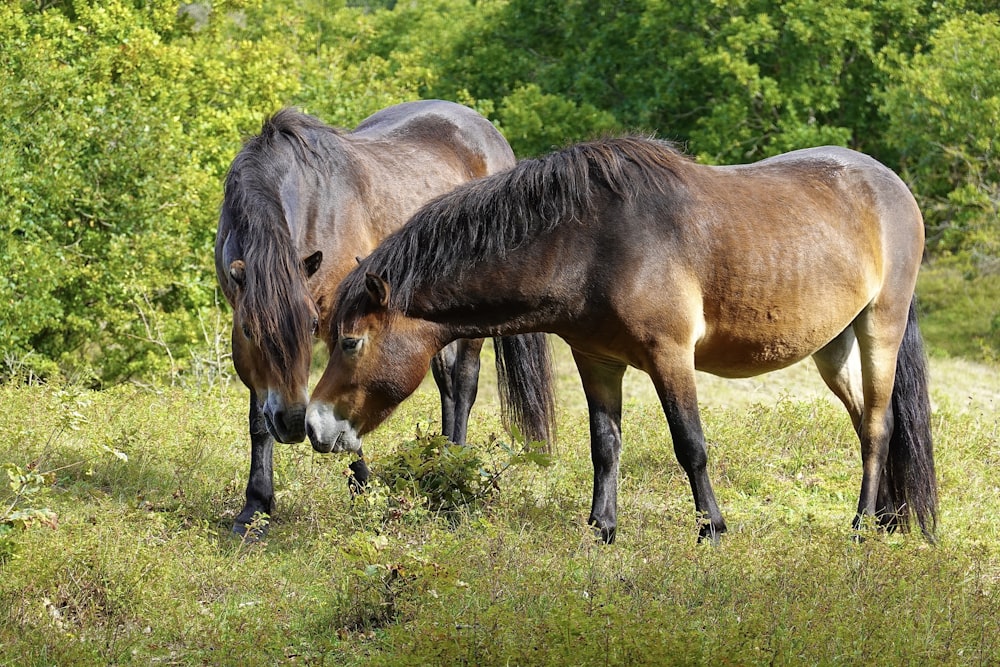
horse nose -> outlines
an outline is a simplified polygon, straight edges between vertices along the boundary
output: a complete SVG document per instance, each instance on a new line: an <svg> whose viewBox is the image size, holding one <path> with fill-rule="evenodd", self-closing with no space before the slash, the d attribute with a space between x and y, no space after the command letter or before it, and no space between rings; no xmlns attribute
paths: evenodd
<svg viewBox="0 0 1000 667"><path fill-rule="evenodd" d="M305 406L287 409L277 410L270 415L270 423L272 427L272 434L280 443L289 444L302 442L306 438L305 419Z"/></svg>

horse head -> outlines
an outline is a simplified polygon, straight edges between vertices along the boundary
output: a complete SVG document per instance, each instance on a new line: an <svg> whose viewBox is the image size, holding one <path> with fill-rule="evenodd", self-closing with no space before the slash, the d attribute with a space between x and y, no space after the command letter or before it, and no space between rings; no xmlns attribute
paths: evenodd
<svg viewBox="0 0 1000 667"><path fill-rule="evenodd" d="M265 297L267 281L251 274L244 260L236 259L229 263L229 285L233 298L232 354L234 366L240 378L255 396L267 431L280 443L296 443L305 439L305 415L308 399L308 384L312 350L312 337L316 332L319 314L316 305L305 286L305 278L318 268L322 254L316 253L303 261L301 276L295 276L284 289L283 298Z"/></svg>
<svg viewBox="0 0 1000 667"><path fill-rule="evenodd" d="M384 279L369 273L364 275L364 289L352 303L340 300L334 323L330 327L328 346L330 355L327 367L311 396L306 417L306 431L316 452L360 452L362 436L379 426L400 403L417 389L428 371L432 357L447 341L441 339L439 327L427 321L409 318L389 306L389 285Z"/></svg>

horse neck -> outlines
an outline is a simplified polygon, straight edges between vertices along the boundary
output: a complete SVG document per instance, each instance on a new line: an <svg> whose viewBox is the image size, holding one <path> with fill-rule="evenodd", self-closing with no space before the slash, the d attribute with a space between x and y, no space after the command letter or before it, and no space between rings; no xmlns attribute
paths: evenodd
<svg viewBox="0 0 1000 667"><path fill-rule="evenodd" d="M439 325L449 339L502 336L541 331L558 332L578 307L572 286L568 284L565 273L558 273L528 252L516 252L501 261L481 263L460 276L424 286L416 290L405 312L407 316L423 319Z"/></svg>

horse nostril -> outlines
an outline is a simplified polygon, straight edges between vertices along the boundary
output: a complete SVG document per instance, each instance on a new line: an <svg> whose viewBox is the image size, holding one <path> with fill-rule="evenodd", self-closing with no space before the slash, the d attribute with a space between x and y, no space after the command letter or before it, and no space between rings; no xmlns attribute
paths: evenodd
<svg viewBox="0 0 1000 667"><path fill-rule="evenodd" d="M290 444L301 442L305 437L305 410L291 409L273 411L269 416L264 412L271 426L272 435L280 442Z"/></svg>

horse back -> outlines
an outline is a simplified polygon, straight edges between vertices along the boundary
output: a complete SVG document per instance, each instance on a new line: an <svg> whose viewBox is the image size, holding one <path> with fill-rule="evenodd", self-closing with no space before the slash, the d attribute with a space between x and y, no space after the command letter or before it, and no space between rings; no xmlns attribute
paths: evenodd
<svg viewBox="0 0 1000 667"><path fill-rule="evenodd" d="M515 157L508 143L490 121L472 109L456 103L440 100L423 100L403 103L382 110L365 119L350 134L356 140L392 141L410 145L416 150L437 154L444 158L451 157L454 167L466 173L467 179L480 178L510 168L515 162Z"/></svg>
<svg viewBox="0 0 1000 667"><path fill-rule="evenodd" d="M639 337L654 337L657 329L683 345L694 345L697 368L723 376L749 376L781 368L812 354L847 328L864 309L880 299L910 300L923 249L923 222L911 193L899 177L872 158L847 149L826 147L792 152L748 165L712 167L691 163L665 199L656 206L659 240L651 243L649 230L631 230L645 239L630 259L634 267L624 274L642 276L642 282L622 281L629 318ZM647 204L633 201L630 206L641 209ZM671 312L671 319L665 323L662 313Z"/></svg>

